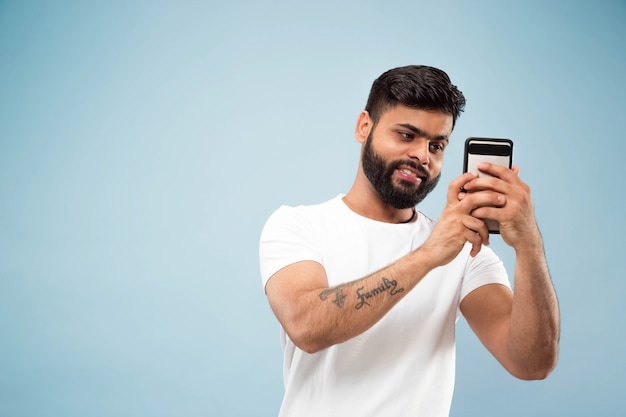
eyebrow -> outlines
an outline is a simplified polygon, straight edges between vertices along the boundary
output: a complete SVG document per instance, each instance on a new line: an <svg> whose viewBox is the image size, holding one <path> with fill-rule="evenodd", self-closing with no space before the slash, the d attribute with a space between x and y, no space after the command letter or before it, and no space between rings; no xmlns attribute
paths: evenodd
<svg viewBox="0 0 626 417"><path fill-rule="evenodd" d="M446 135L431 135L415 126L411 124L407 123L399 123L396 125L409 130L416 135L420 137L424 137L430 140L443 141L449 141L449 137Z"/></svg>

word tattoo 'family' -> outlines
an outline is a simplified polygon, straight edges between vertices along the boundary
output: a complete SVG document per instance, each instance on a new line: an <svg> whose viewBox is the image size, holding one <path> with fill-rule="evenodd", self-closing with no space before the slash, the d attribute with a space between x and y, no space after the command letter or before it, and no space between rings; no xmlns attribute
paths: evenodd
<svg viewBox="0 0 626 417"><path fill-rule="evenodd" d="M356 293L358 300L355 306L356 309L360 309L365 305L370 305L366 300L388 291L390 295L394 295L403 292L404 288L397 288L397 281L388 279L383 277L380 285L367 292L363 292L364 287L357 288ZM346 296L343 291L344 286L337 286L339 287L330 288L325 290L320 293L320 299L323 301L327 300L330 295L334 294L335 298L331 301L339 307L344 307L347 296ZM350 283L345 286L352 286L356 283Z"/></svg>
<svg viewBox="0 0 626 417"><path fill-rule="evenodd" d="M375 288L368 292L362 293L363 287L358 288L356 292L359 299L359 301L356 305L356 309L360 309L364 305L370 305L366 300L370 298L380 294L388 290L390 295L394 295L405 290L402 288L397 288L397 280L390 280L384 277L383 277L381 285Z"/></svg>

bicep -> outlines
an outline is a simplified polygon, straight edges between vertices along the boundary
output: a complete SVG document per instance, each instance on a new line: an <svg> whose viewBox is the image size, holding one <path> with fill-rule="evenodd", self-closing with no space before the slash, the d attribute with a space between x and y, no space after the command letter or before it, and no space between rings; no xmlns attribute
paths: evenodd
<svg viewBox="0 0 626 417"><path fill-rule="evenodd" d="M309 261L307 260L294 263L283 268L278 271L271 276L265 286L265 291L270 305L274 313L285 329L289 328L291 323L293 323L300 319L312 302L312 295L320 292L328 286L328 282L325 270L321 264L315 261Z"/></svg>
<svg viewBox="0 0 626 417"><path fill-rule="evenodd" d="M488 284L477 288L470 293L462 300L460 308L463 315L471 328L485 347L492 353L500 363L507 367L507 339L509 332L513 295L511 290L506 286L499 284Z"/></svg>

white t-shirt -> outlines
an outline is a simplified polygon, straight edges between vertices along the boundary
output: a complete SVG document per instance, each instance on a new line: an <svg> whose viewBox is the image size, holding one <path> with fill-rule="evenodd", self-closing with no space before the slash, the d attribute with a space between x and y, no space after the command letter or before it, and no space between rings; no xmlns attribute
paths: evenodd
<svg viewBox="0 0 626 417"><path fill-rule="evenodd" d="M469 257L471 247L469 243L453 261L432 271L378 322L368 330L353 339L330 347L314 354L309 354L296 347L283 330L280 335L284 355L284 375L285 393L280 413L280 417L385 416L448 416L453 392L455 369L455 324L460 314L459 305L464 296L482 285L494 283L510 286L503 264L487 246L475 257ZM320 205L292 207L282 206L270 216L262 232L260 244L260 265L263 285L279 270L293 263L305 260L315 261L324 266L330 287L364 277L392 263L420 246L432 232L434 221L419 212L415 220L405 224L394 224L375 221L356 214L345 205L341 195Z"/></svg>

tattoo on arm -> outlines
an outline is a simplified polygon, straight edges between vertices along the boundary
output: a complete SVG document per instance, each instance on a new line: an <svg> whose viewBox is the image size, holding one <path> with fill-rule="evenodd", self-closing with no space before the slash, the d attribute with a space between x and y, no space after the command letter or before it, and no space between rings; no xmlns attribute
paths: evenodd
<svg viewBox="0 0 626 417"><path fill-rule="evenodd" d="M341 308L344 306L346 297L342 290L343 286L337 286L339 287L330 288L325 290L320 293L320 300L325 301L331 294L335 293L335 298L331 301L336 305Z"/></svg>
<svg viewBox="0 0 626 417"><path fill-rule="evenodd" d="M363 292L364 287L360 287L356 289L356 294L358 301L354 308L359 309L365 305L370 306L368 300L387 291L388 291L390 295L395 295L404 291L404 288L398 288L397 280L391 280L385 277L383 277L379 286L367 292ZM343 290L346 287L355 285L361 280L354 282L327 289L321 292L319 296L322 301L327 300L333 293L335 298L331 301L339 307L344 308L346 297Z"/></svg>
<svg viewBox="0 0 626 417"><path fill-rule="evenodd" d="M359 300L355 307L356 309L360 309L365 305L369 306L370 305L366 300L383 293L388 290L390 295L395 295L399 293L404 291L404 288L397 288L397 280L390 280L384 277L383 277L380 285L370 291L363 293L362 291L365 287L361 287L356 290L356 293Z"/></svg>

